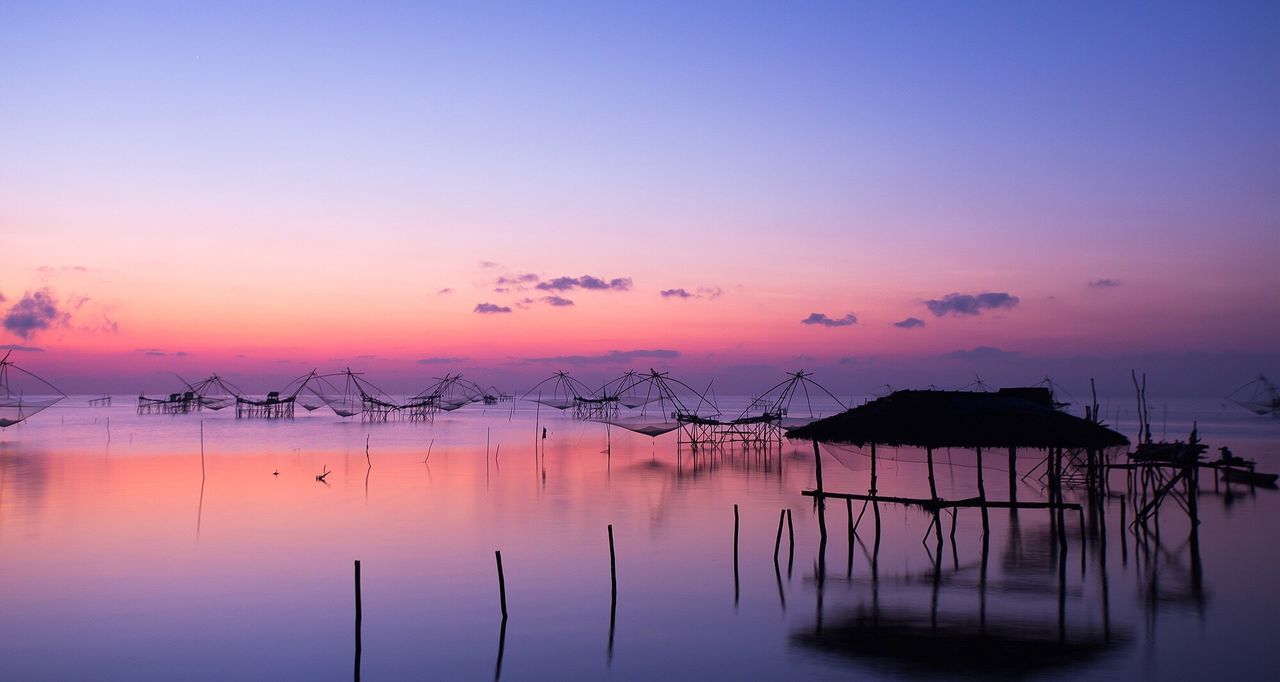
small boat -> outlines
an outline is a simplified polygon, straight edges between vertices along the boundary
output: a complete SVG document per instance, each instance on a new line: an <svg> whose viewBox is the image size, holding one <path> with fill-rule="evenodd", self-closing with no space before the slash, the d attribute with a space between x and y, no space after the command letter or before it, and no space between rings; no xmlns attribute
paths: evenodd
<svg viewBox="0 0 1280 682"><path fill-rule="evenodd" d="M1280 478L1280 474L1266 473L1256 472L1251 469L1247 469L1231 468L1229 467L1221 469L1224 480L1231 482L1246 484L1251 486L1260 487L1276 488L1277 479Z"/></svg>

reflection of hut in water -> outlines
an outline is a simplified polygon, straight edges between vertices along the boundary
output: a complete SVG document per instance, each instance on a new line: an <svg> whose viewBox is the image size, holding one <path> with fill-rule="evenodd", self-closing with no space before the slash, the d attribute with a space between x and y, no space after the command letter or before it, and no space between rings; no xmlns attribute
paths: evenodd
<svg viewBox="0 0 1280 682"><path fill-rule="evenodd" d="M8 351L0 361L0 428L6 428L19 423L63 400L67 396L47 381L21 368L9 360L12 351Z"/></svg>
<svg viewBox="0 0 1280 682"><path fill-rule="evenodd" d="M902 675L942 675L959 678L977 677L1028 678L1063 672L1089 665L1128 643L1128 637L1113 633L1109 636L1096 626L1082 626L1060 631L1055 625L1014 618L999 620L989 617L983 622L972 616L933 616L903 608L887 609L874 607L852 610L828 623L791 634L791 641L802 647L847 658L874 668Z"/></svg>
<svg viewBox="0 0 1280 682"><path fill-rule="evenodd" d="M787 379L773 386L757 397L736 418L724 419L715 417L705 418L690 416L683 426L687 442L717 445L733 443L759 446L781 441L785 428L794 428L810 423L819 418L813 407L810 388L820 397L824 395L843 410L848 408L828 390L810 378L812 374L802 370L789 374ZM802 396L807 410L801 413L794 412L791 405Z"/></svg>
<svg viewBox="0 0 1280 682"><path fill-rule="evenodd" d="M228 382L215 374L207 378L194 384L178 377L183 384L185 390L169 394L164 397L154 398L143 395L138 395L137 414L184 414L206 410L220 410L234 403L240 392Z"/></svg>

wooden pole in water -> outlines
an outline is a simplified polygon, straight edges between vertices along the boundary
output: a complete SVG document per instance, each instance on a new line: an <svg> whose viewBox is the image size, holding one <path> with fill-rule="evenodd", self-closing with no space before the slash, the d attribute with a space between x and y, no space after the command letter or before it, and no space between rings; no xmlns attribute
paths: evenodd
<svg viewBox="0 0 1280 682"><path fill-rule="evenodd" d="M982 447L977 447L976 451L977 483L979 498L982 503L981 510L981 514L983 526L984 538L989 531L989 517L986 505L987 498L986 498L983 469Z"/></svg>
<svg viewBox="0 0 1280 682"><path fill-rule="evenodd" d="M933 447L927 447L926 449L928 473L928 480L930 488L931 498L935 500L938 499L937 491L934 472L933 453Z"/></svg>
<svg viewBox="0 0 1280 682"><path fill-rule="evenodd" d="M735 591L735 605L738 601L740 592L739 589L740 582L739 581L739 507L736 503L734 506L734 546L733 551Z"/></svg>
<svg viewBox="0 0 1280 682"><path fill-rule="evenodd" d="M779 522L775 542L775 548L773 557L776 565L778 562L778 557L780 549L780 544L782 536L784 522L786 514L786 510L780 510Z"/></svg>
<svg viewBox="0 0 1280 682"><path fill-rule="evenodd" d="M1016 447L1010 447L1008 450L1009 462L1008 466L1009 484L1009 498L1011 502L1016 502L1016 484L1017 478L1016 461ZM1016 514L1016 507L1011 507L1011 511Z"/></svg>
<svg viewBox="0 0 1280 682"><path fill-rule="evenodd" d="M507 620L508 614L506 599L505 580L501 555L500 551L495 550L495 556L499 583L500 597L500 602L503 621Z"/></svg>
<svg viewBox="0 0 1280 682"><path fill-rule="evenodd" d="M874 496L877 492L877 459L876 444L872 443L870 446L871 464L871 477L870 494Z"/></svg>
<svg viewBox="0 0 1280 682"><path fill-rule="evenodd" d="M361 584L361 564L360 560L354 560L354 567L355 611L355 653L354 676L355 680L359 680L360 676L360 664L362 649L362 607Z"/></svg>
<svg viewBox="0 0 1280 682"><path fill-rule="evenodd" d="M815 500L817 505L820 535L823 542L827 537L827 533L825 515L825 505L820 448L817 440L813 440L813 445L815 460L816 492Z"/></svg>
<svg viewBox="0 0 1280 682"><path fill-rule="evenodd" d="M608 533L610 556L611 578L611 590L613 598L616 603L617 589L616 566L616 559L614 537L612 524L608 524Z"/></svg>

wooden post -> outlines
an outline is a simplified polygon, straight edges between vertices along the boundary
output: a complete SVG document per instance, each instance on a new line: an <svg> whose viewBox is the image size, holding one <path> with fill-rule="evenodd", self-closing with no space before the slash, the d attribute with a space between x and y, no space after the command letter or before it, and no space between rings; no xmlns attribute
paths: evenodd
<svg viewBox="0 0 1280 682"><path fill-rule="evenodd" d="M496 550L495 555L499 584L501 610L504 623L508 616L505 586L505 581L502 561L501 552Z"/></svg>
<svg viewBox="0 0 1280 682"><path fill-rule="evenodd" d="M361 584L361 562L355 559L354 564L355 613L355 648L354 679L358 681L360 677L360 663L362 651L362 607Z"/></svg>
<svg viewBox="0 0 1280 682"><path fill-rule="evenodd" d="M986 505L987 498L986 498L983 468L982 447L977 447L976 452L977 478L977 483L979 498L982 503L981 510L981 514L983 526L984 538L989 531L989 517Z"/></svg>
<svg viewBox="0 0 1280 682"><path fill-rule="evenodd" d="M734 570L735 592L735 603L737 605L740 593L739 586L740 585L739 578L739 507L736 503L734 506L734 537L733 556Z"/></svg>
<svg viewBox="0 0 1280 682"><path fill-rule="evenodd" d="M871 466L871 477L870 494L874 496L877 492L877 459L876 444L872 443L870 446Z"/></svg>
<svg viewBox="0 0 1280 682"><path fill-rule="evenodd" d="M612 596L616 603L617 589L616 566L616 557L612 524L608 524L608 533L610 556Z"/></svg>
<svg viewBox="0 0 1280 682"><path fill-rule="evenodd" d="M1009 474L1009 498L1011 502L1016 502L1017 498L1016 494L1017 476L1016 464L1017 462L1016 457L1017 447L1010 447L1008 451L1009 457L1009 464L1008 468ZM1016 507L1011 507L1011 511L1016 514Z"/></svg>
<svg viewBox="0 0 1280 682"><path fill-rule="evenodd" d="M819 443L814 439L813 445L815 460L816 490L817 494L815 498L817 505L820 535L821 539L825 542L827 534L825 515L825 505L824 490L822 476L822 469Z"/></svg>
<svg viewBox="0 0 1280 682"><path fill-rule="evenodd" d="M928 474L928 480L930 488L931 498L937 501L938 497L934 473L933 452L933 447L926 447Z"/></svg>
<svg viewBox="0 0 1280 682"><path fill-rule="evenodd" d="M786 515L786 510L784 509L780 511L779 522L775 541L774 560L776 565L778 562L778 557L780 549L780 544L782 536L784 522Z"/></svg>

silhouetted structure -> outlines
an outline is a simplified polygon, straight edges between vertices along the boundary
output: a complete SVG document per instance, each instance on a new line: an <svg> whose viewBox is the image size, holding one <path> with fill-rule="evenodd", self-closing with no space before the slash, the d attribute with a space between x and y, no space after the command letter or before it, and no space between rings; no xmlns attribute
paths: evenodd
<svg viewBox="0 0 1280 682"><path fill-rule="evenodd" d="M0 428L4 428L17 424L63 400L66 396L63 392L41 378L21 368L9 360L12 351L8 351L0 361Z"/></svg>

